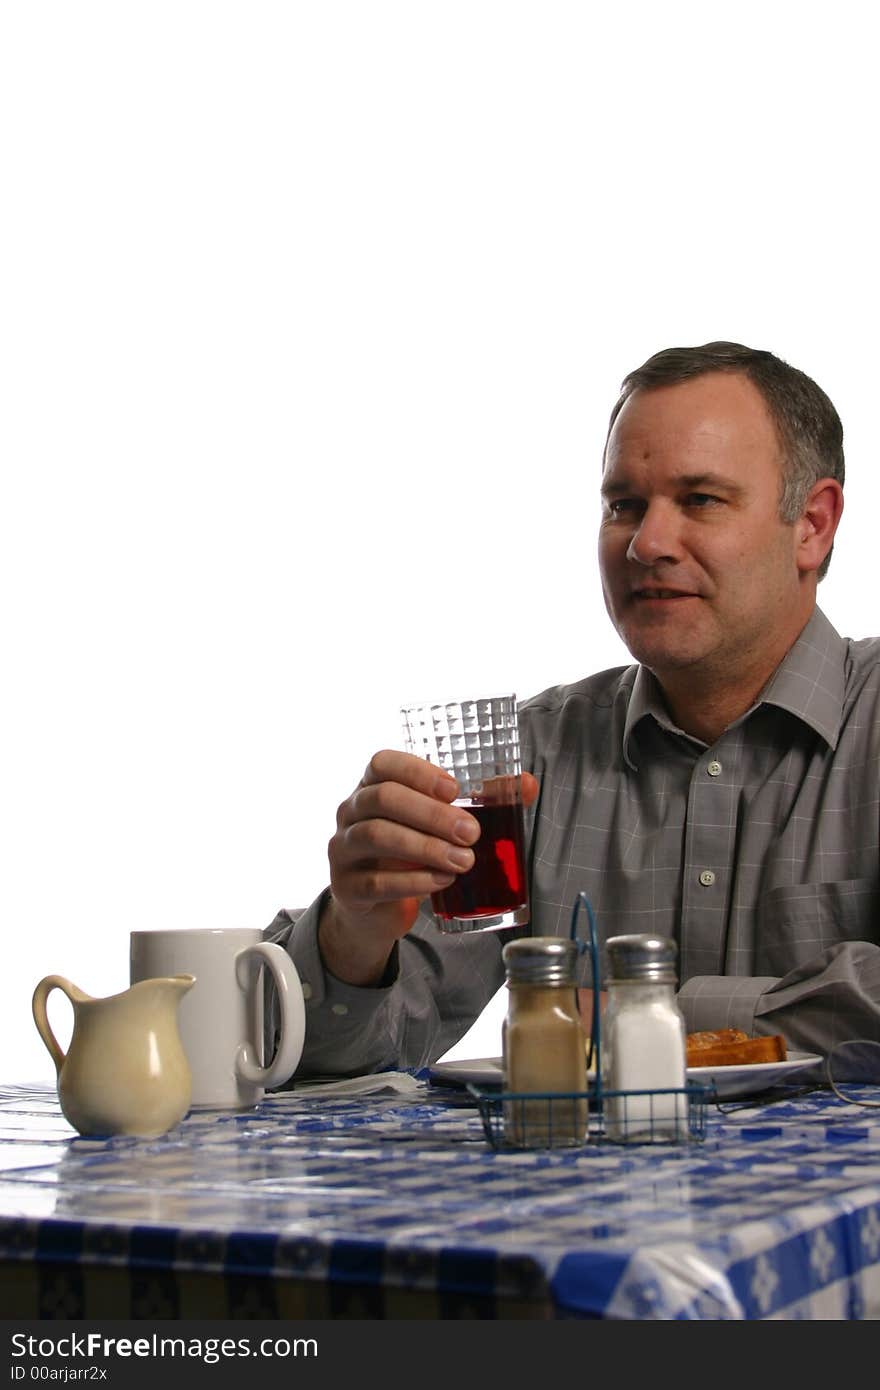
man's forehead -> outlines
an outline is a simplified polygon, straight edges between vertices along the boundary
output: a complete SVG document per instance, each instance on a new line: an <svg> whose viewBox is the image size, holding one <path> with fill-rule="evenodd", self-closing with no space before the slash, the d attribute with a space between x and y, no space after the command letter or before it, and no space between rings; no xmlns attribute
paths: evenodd
<svg viewBox="0 0 880 1390"><path fill-rule="evenodd" d="M716 415L698 420L684 416L678 417L668 412L658 416L642 413L626 415L625 405L609 436L606 455L648 461L659 455L672 443L679 447L686 445L695 450L718 450L743 437L743 432L731 418ZM756 437L762 441L768 438L762 430Z"/></svg>
<svg viewBox="0 0 880 1390"><path fill-rule="evenodd" d="M698 429L710 432L728 431L733 425L745 429L775 432L775 425L767 403L758 387L743 373L712 371L678 382L634 389L620 409L610 435L656 429L661 425L667 428Z"/></svg>
<svg viewBox="0 0 880 1390"><path fill-rule="evenodd" d="M606 473L621 466L637 468L674 461L684 473L718 472L738 474L745 458L782 461L776 426L761 393L748 379L740 374L713 372L681 383L638 389L625 401L609 433L604 460Z"/></svg>

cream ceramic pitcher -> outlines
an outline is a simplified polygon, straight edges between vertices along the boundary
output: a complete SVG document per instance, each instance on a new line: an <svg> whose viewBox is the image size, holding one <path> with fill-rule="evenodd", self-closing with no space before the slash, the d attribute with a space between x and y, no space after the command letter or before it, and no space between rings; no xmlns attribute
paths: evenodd
<svg viewBox="0 0 880 1390"><path fill-rule="evenodd" d="M181 1120L190 1106L191 1074L178 1030L177 1011L179 1002L196 981L192 974L145 980L120 993L104 998L91 997L59 974L45 977L36 987L32 1002L34 1021L56 1067L60 1105L68 1122L83 1135L132 1135L151 1138L165 1133ZM73 1033L66 1053L60 1048L47 1017L47 997L56 988L64 992L74 1008Z"/></svg>

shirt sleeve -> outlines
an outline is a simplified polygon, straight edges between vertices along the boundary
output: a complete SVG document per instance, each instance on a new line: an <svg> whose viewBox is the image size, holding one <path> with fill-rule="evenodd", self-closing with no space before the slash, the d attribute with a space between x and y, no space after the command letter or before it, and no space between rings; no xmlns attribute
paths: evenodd
<svg viewBox="0 0 880 1390"><path fill-rule="evenodd" d="M774 977L694 976L679 990L678 999L688 1032L736 1028L751 1034L756 1033L756 1010L766 991L779 983Z"/></svg>
<svg viewBox="0 0 880 1390"><path fill-rule="evenodd" d="M507 933L444 934L438 930L431 914L422 911L410 932L396 945L381 983L373 987L346 984L324 967L318 943L318 923L328 889L304 911L281 910L264 933L264 939L278 942L288 951L300 977L307 1009L303 1055L291 1084L297 1079L359 1075L384 1070L422 1067L438 1059L465 1034L504 981L500 936L507 938ZM270 990L266 1010L267 1051L272 1052L277 1026L277 1004Z"/></svg>
<svg viewBox="0 0 880 1390"><path fill-rule="evenodd" d="M688 1032L732 1026L762 1036L781 1032L792 1049L825 1055L838 1043L855 1040L880 1041L880 947L863 940L835 944L782 977L743 977L697 976L688 980L678 995Z"/></svg>

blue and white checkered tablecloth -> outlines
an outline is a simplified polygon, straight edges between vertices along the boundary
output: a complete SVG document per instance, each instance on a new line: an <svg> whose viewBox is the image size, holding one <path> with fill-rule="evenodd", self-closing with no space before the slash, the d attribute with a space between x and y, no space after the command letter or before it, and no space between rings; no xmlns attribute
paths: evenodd
<svg viewBox="0 0 880 1390"><path fill-rule="evenodd" d="M497 1153L488 1143L470 1098L403 1076L402 1089L359 1095L297 1091L274 1095L246 1114L193 1114L161 1140L80 1138L66 1125L52 1087L0 1086L0 1287L6 1316L64 1317L315 1316L534 1316L671 1319L868 1318L880 1317L880 1117L823 1091L709 1112L705 1141L697 1144L623 1146L600 1142L575 1150ZM858 1098L880 1098L880 1087L857 1087Z"/></svg>

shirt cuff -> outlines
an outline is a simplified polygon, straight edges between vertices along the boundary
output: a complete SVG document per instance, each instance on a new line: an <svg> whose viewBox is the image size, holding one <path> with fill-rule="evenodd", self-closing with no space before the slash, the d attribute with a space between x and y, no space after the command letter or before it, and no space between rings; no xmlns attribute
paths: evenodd
<svg viewBox="0 0 880 1390"><path fill-rule="evenodd" d="M399 973L396 947L380 986L355 986L339 980L324 967L318 943L318 925L329 888L303 912L281 911L264 934L264 939L275 940L286 949L294 963L302 985L306 1018L305 1041L296 1079L318 1076L354 1075L388 1069L398 1055L398 1031L395 1021L396 981ZM275 1025L274 1008L267 1010L268 1037L272 1039Z"/></svg>
<svg viewBox="0 0 880 1390"><path fill-rule="evenodd" d="M399 947L395 943L381 980L377 986L354 985L341 980L325 967L318 942L318 928L322 911L330 891L328 887L305 911L294 913L284 910L277 915L271 926L264 934L265 939L273 940L284 946L292 958L301 982L308 1012L322 1005L344 1004L346 1014L353 1007L363 1007L370 1015L396 982L399 974Z"/></svg>
<svg viewBox="0 0 880 1390"><path fill-rule="evenodd" d="M678 1002L684 1016L687 1033L728 1028L740 1029L751 1035L755 1033L755 1014L758 1003L764 993L779 982L777 977L694 976L678 991Z"/></svg>

